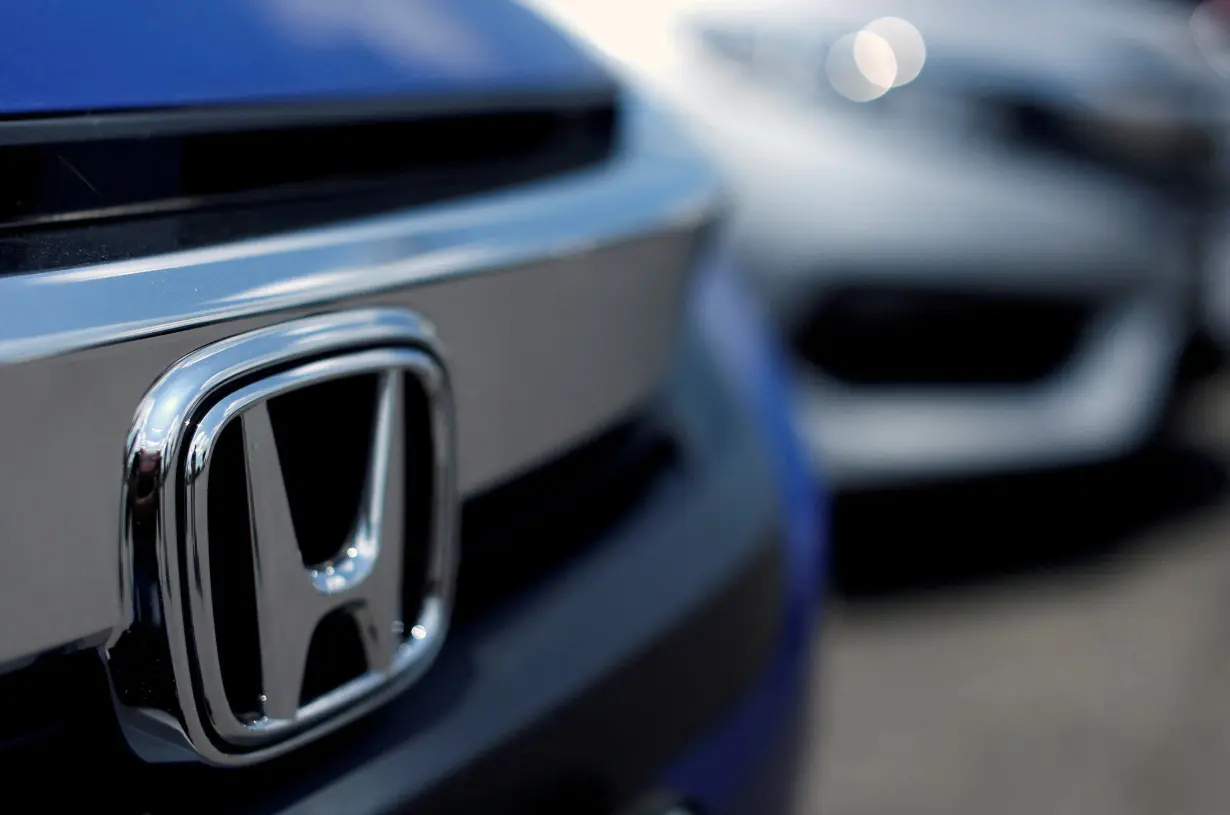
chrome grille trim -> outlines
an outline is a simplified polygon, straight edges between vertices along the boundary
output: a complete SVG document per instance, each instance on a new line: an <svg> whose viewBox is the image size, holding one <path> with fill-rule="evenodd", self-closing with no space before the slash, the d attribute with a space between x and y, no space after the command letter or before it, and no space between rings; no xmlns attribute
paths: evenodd
<svg viewBox="0 0 1230 815"><path fill-rule="evenodd" d="M460 277L591 250L598 246L697 224L713 207L716 183L708 165L660 140L657 132L640 139L648 112L628 113L621 152L608 165L523 188L459 202L356 221L348 224L170 254L32 274L0 276L0 305L6 318L0 325L0 364L12 364L272 311L306 307L339 299Z"/></svg>
<svg viewBox="0 0 1230 815"><path fill-rule="evenodd" d="M0 667L58 647L97 646L130 618L121 589L119 562L120 495L124 438L141 397L162 371L192 350L234 334L323 310L377 305L410 309L434 323L452 372L457 408L459 489L464 497L508 478L577 442L635 407L658 386L674 339L692 250L700 228L714 215L718 189L711 169L640 99L625 100L620 147L609 164L498 194L292 234L161 256L51 272L0 277L0 454L6 470L5 490L0 496L0 533L9 565L0 579L0 614L15 622L0 633Z"/></svg>

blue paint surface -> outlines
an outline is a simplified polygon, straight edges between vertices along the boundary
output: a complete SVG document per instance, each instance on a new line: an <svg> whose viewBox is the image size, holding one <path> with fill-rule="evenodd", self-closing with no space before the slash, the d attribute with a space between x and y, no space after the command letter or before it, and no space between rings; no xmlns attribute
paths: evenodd
<svg viewBox="0 0 1230 815"><path fill-rule="evenodd" d="M13 115L339 98L403 96L414 98L584 87L605 81L600 69L540 18L509 0L143 0L22 0L0 4L0 26L7 47L0 51L0 115Z"/></svg>
<svg viewBox="0 0 1230 815"><path fill-rule="evenodd" d="M716 255L701 276L695 303L706 339L743 391L743 396L763 428L773 461L782 503L783 544L785 552L784 625L776 652L757 686L748 693L735 709L665 775L664 785L701 804L708 815L728 812L737 799L741 802L756 775L774 775L764 764L787 759L789 748L778 750L792 734L796 718L807 714L801 703L809 693L811 646L818 616L827 544L827 508L822 487L807 462L790 413L793 386L784 349L756 302L729 266L729 255ZM789 783L788 773L769 782L779 784Z"/></svg>

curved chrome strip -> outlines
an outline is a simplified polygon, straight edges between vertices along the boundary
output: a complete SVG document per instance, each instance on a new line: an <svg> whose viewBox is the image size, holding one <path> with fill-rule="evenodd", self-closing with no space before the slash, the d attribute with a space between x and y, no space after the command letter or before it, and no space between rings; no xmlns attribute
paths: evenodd
<svg viewBox="0 0 1230 815"><path fill-rule="evenodd" d="M41 273L0 277L0 301L5 313L0 325L0 364L10 364L272 311L306 307L346 298L505 268L546 257L556 257L698 221L714 206L716 188L711 168L662 132L648 132L651 110L630 104L626 148L608 166L484 197L324 228L170 254Z"/></svg>
<svg viewBox="0 0 1230 815"><path fill-rule="evenodd" d="M675 333L697 228L714 215L719 189L710 167L650 106L632 98L625 107L618 153L604 166L501 193L290 234L162 256L26 275L0 276L0 454L8 476L0 502L0 534L9 567L0 579L0 617L24 620L0 633L0 667L61 646L99 645L131 615L115 572L122 449L138 401L163 370L200 347L277 322L335 308L388 307L410 310L432 320L448 359L457 409L457 487L464 498L576 442L635 406L659 384ZM33 606L47 611L31 619Z"/></svg>

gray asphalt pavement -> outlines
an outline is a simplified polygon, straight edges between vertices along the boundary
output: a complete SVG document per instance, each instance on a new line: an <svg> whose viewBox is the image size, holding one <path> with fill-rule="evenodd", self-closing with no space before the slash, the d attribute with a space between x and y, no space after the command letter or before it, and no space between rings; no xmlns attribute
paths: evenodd
<svg viewBox="0 0 1230 815"><path fill-rule="evenodd" d="M838 589L823 635L823 685L801 797L803 812L830 815L1038 815L1042 813L1215 815L1230 812L1230 482L1230 377L1207 384L1184 412L1178 439L1123 465L1086 472L846 501L836 509Z"/></svg>

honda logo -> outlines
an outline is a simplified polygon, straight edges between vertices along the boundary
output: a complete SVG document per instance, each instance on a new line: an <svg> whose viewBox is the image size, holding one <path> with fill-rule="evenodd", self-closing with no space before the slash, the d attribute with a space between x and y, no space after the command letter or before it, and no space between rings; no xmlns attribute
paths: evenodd
<svg viewBox="0 0 1230 815"><path fill-rule="evenodd" d="M129 444L125 507L125 565L134 624L109 647L117 695L131 744L149 760L176 760L186 747L197 757L218 764L248 763L286 750L361 714L413 681L437 653L446 630L455 564L451 407L448 384L432 334L422 322L403 312L374 310L311 318L239 336L196 352L166 372L142 402ZM158 671L149 643L165 642L171 668L162 678L168 699L151 707L129 678L131 672Z"/></svg>

